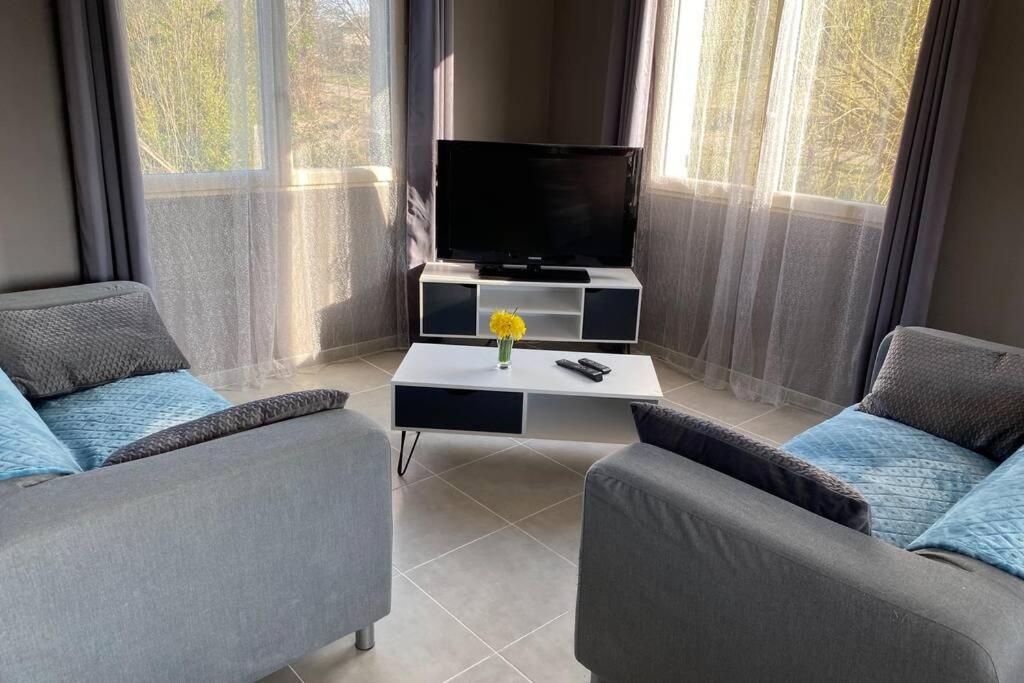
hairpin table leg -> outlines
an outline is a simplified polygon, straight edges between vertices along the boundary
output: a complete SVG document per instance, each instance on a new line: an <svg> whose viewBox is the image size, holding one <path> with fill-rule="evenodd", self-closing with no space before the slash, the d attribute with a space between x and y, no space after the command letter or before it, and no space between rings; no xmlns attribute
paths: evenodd
<svg viewBox="0 0 1024 683"><path fill-rule="evenodd" d="M403 430L401 434L399 459L397 469L397 474L403 477L410 463L421 433L418 430L407 457L404 458L404 465L403 462L405 441L406 439L406 430Z"/></svg>

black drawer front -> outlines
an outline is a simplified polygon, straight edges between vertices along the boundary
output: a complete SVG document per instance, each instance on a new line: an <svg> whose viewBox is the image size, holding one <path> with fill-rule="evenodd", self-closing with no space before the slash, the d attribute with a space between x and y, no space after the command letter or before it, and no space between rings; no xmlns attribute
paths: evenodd
<svg viewBox="0 0 1024 683"><path fill-rule="evenodd" d="M440 429L518 434L522 432L523 394L515 392L489 391L424 387L395 386L395 424L397 428L409 430L422 429Z"/></svg>
<svg viewBox="0 0 1024 683"><path fill-rule="evenodd" d="M583 339L614 341L632 341L636 336L640 291L631 289L593 289L589 288L585 290L583 329Z"/></svg>
<svg viewBox="0 0 1024 683"><path fill-rule="evenodd" d="M422 323L422 334L433 335L476 335L477 296L476 285L423 282L422 297L423 318Z"/></svg>

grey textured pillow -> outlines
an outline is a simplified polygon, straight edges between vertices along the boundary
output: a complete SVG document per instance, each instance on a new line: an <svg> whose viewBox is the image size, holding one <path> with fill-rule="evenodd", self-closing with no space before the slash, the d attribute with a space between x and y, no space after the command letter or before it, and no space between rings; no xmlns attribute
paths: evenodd
<svg viewBox="0 0 1024 683"><path fill-rule="evenodd" d="M752 439L731 428L661 406L645 403L632 403L632 409L638 433L642 442L671 451L854 530L870 534L870 505L857 489L828 472L782 450Z"/></svg>
<svg viewBox="0 0 1024 683"><path fill-rule="evenodd" d="M1024 355L973 345L917 329L899 327L895 332L881 368L870 393L860 403L859 409L867 413L903 423L1000 461L1004 460L1024 444Z"/></svg>
<svg viewBox="0 0 1024 683"><path fill-rule="evenodd" d="M317 389L291 393L258 400L232 407L195 420L171 427L138 440L115 451L104 461L103 466L119 464L206 442L222 437L293 418L333 409L343 408L350 394L343 391L327 389Z"/></svg>
<svg viewBox="0 0 1024 683"><path fill-rule="evenodd" d="M189 364L167 331L147 290L87 301L40 308L0 310L0 366L25 397L36 399L54 397L128 377L189 368Z"/></svg>

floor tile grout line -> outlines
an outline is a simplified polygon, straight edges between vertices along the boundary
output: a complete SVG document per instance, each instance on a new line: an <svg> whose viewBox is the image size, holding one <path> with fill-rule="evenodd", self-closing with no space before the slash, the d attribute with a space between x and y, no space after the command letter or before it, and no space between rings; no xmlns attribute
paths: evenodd
<svg viewBox="0 0 1024 683"><path fill-rule="evenodd" d="M524 672L503 655L501 651L496 651L494 655L503 661L527 681L532 683L532 679L527 676Z"/></svg>
<svg viewBox="0 0 1024 683"><path fill-rule="evenodd" d="M561 559L567 562L573 567L577 567L576 563L572 562L550 547L529 533L519 527L513 522L509 520L450 482L448 482L442 478L442 480L450 486L486 509L500 519L506 522L506 524L522 533Z"/></svg>
<svg viewBox="0 0 1024 683"><path fill-rule="evenodd" d="M501 648L498 652L499 654L528 637L574 611L573 609L569 609L537 627Z"/></svg>
<svg viewBox="0 0 1024 683"><path fill-rule="evenodd" d="M703 417L715 422L729 426L735 426L719 417L717 417L711 414L692 407L666 398L665 400L670 403L681 408L682 408L698 417Z"/></svg>
<svg viewBox="0 0 1024 683"><path fill-rule="evenodd" d="M496 655L497 653L493 654L489 654L483 658L475 662L466 668L445 679L443 683L449 683L479 665L485 662Z"/></svg>
<svg viewBox="0 0 1024 683"><path fill-rule="evenodd" d="M381 367L376 365L364 357L360 356L358 360L361 360L372 367L390 376L388 377L393 377L394 373L387 370Z"/></svg>
<svg viewBox="0 0 1024 683"><path fill-rule="evenodd" d="M298 679L299 683L305 683L304 679L302 678L290 663L288 665L288 669L292 672L294 676Z"/></svg>
<svg viewBox="0 0 1024 683"><path fill-rule="evenodd" d="M472 635L480 641L493 655L497 655L498 651L449 610L425 589L419 585L416 581L399 570L399 573L417 589L426 596Z"/></svg>
<svg viewBox="0 0 1024 683"><path fill-rule="evenodd" d="M517 525L519 523L536 516L553 508L577 497L581 497L584 492L580 492L547 506L516 520L512 523Z"/></svg>
<svg viewBox="0 0 1024 683"><path fill-rule="evenodd" d="M450 549L433 558L427 560L405 570L404 572L412 572L430 563L443 558L476 542L482 540L503 530L515 526L511 523L505 523L504 525L483 535L466 542L456 547ZM403 571L399 569L398 571Z"/></svg>
<svg viewBox="0 0 1024 683"><path fill-rule="evenodd" d="M700 381L701 380L690 380L690 381L680 385L674 386L668 389L662 389L663 395L692 385Z"/></svg>
<svg viewBox="0 0 1024 683"><path fill-rule="evenodd" d="M586 478L578 472L531 446L527 443L523 443L522 445L530 450L576 475L577 477ZM621 444L624 446L627 444Z"/></svg>
<svg viewBox="0 0 1024 683"><path fill-rule="evenodd" d="M513 445L483 456L469 462L439 472L435 472L422 462L417 462L417 465L427 471L430 476L410 482L406 482L400 488L404 488L432 478L443 479L442 475L463 467L477 463L485 459L503 452L522 444L513 444ZM397 453L398 449L392 444L391 449Z"/></svg>
<svg viewBox="0 0 1024 683"><path fill-rule="evenodd" d="M396 568L396 571L429 599L482 643L492 653L446 680L449 681L465 672L493 656L496 656L507 664L527 681L532 682L530 678L466 624L449 610L439 601L404 572Z"/></svg>
<svg viewBox="0 0 1024 683"><path fill-rule="evenodd" d="M549 546L527 531L515 524L511 526L516 529L554 554L561 559L565 561L578 571L578 564L574 562Z"/></svg>
<svg viewBox="0 0 1024 683"><path fill-rule="evenodd" d="M333 365L338 365L361 360L376 369L390 376L394 373L374 364L363 355L356 355L351 357L323 363L318 363L294 370L289 375L273 375L262 379L266 382L280 382L291 385L295 388L302 388L293 384L293 378L300 375L316 373L303 371L315 368L320 369ZM249 391L248 388L233 389L228 385L217 387L210 387L217 391L227 391L238 392ZM371 391L390 385L386 384L350 393L350 395ZM393 351L402 351L402 349L384 349L368 355L377 355L381 353Z"/></svg>
<svg viewBox="0 0 1024 683"><path fill-rule="evenodd" d="M774 406L768 410L758 415L743 421L733 426L737 427L741 427L746 424L752 421L768 415L781 409L784 406Z"/></svg>
<svg viewBox="0 0 1024 683"><path fill-rule="evenodd" d="M390 382L385 384L384 384L352 392L349 392L350 396L354 396L360 394L366 393L379 390L385 388L390 387Z"/></svg>
<svg viewBox="0 0 1024 683"><path fill-rule="evenodd" d="M481 462L481 461L509 450L523 444L519 443L513 443L513 444L487 454L475 459L447 469L436 472L430 469L426 464L420 463L422 467L432 472L436 476L440 476L459 469ZM457 437L461 435L453 435Z"/></svg>
<svg viewBox="0 0 1024 683"><path fill-rule="evenodd" d="M461 671L446 679L443 683L449 683L477 666L494 657L503 661L526 681L533 683L533 681L523 672L502 655L500 651L495 651L494 653L487 656Z"/></svg>

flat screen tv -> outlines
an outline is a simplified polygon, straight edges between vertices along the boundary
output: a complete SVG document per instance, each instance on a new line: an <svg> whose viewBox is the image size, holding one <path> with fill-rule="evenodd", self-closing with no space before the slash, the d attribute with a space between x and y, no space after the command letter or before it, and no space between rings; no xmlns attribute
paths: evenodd
<svg viewBox="0 0 1024 683"><path fill-rule="evenodd" d="M576 146L443 140L438 142L436 232L437 257L441 260L471 262L481 265L527 265L534 271L540 266L601 267L631 267L642 157L640 148L601 146Z"/></svg>

